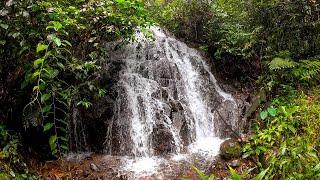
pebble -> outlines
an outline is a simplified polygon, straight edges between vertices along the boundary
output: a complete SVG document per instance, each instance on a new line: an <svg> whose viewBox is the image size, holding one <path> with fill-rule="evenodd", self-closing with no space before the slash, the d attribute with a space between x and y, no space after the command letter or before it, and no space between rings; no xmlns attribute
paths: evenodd
<svg viewBox="0 0 320 180"><path fill-rule="evenodd" d="M231 167L239 167L240 165L240 161L238 160L233 160L230 164Z"/></svg>
<svg viewBox="0 0 320 180"><path fill-rule="evenodd" d="M97 167L98 166L93 163L90 164L90 169L93 171L98 171L100 169Z"/></svg>

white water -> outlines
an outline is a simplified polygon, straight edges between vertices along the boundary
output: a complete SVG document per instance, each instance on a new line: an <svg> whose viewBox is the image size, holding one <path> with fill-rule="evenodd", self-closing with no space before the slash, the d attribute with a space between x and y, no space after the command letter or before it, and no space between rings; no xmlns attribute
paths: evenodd
<svg viewBox="0 0 320 180"><path fill-rule="evenodd" d="M221 89L206 63L195 49L190 48L185 44L167 35L161 30L155 27L151 28L155 38L155 41L145 38L142 33L137 33L137 42L129 44L121 51L110 57L126 64L121 73L118 85L120 94L118 98L115 110L117 115L112 125L117 124L124 129L114 134L110 133L109 139L116 135L119 136L118 141L109 141L107 149L111 149L111 153L131 155L133 157L125 159L123 169L139 175L151 174L157 171L159 164L168 161L179 161L187 159L195 154L203 156L216 156L219 152L220 145L223 141L220 137L225 129L224 125L221 120L214 111L222 110L226 110L225 117L231 126L235 126L236 103L232 96ZM171 158L155 158L166 153Z"/></svg>
<svg viewBox="0 0 320 180"><path fill-rule="evenodd" d="M139 158L129 159L125 159L124 163L126 164L123 169L123 170L127 171L132 172L136 175L134 176L140 176L144 175L144 176L148 175L152 175L157 169L162 160L158 158L154 157L137 157Z"/></svg>

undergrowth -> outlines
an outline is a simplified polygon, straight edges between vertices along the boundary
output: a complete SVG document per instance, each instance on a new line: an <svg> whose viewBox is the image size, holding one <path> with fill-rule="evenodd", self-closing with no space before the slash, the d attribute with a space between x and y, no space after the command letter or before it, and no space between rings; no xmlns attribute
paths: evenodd
<svg viewBox="0 0 320 180"><path fill-rule="evenodd" d="M273 98L272 103L268 108L260 113L260 118L263 124L265 124L265 128L258 126L255 127L254 135L251 140L244 148L245 156L249 156L253 157L257 160L260 170L264 169L266 172L264 177L267 179L320 179L320 162L319 155L320 145L319 147L320 137L319 133L320 127L320 100L319 102L320 94L319 89L315 88L311 90L296 90L289 86L284 86L280 94Z"/></svg>
<svg viewBox="0 0 320 180"><path fill-rule="evenodd" d="M0 124L6 124L12 119L10 123L15 125L20 130L24 128L26 132L33 127L43 130L43 135L48 137L48 143L53 157L58 157L69 151L69 130L70 112L72 108L77 107L85 110L91 107L93 101L107 93L105 88L101 84L101 63L108 54L104 48L104 43L121 39L125 41L134 40L134 33L137 27L143 28L149 25L143 3L139 0L109 0L89 1L79 0L73 1L37 0L15 1L9 0L0 2L0 56L4 58L0 59L0 101L3 106L0 111ZM14 113L8 113L14 109Z"/></svg>
<svg viewBox="0 0 320 180"><path fill-rule="evenodd" d="M21 154L21 146L20 139L16 133L8 130L5 126L1 125L0 126L0 179L8 180L11 179L31 179L29 180L37 179L37 176L30 175L30 174L28 170L27 165L24 161L25 159Z"/></svg>

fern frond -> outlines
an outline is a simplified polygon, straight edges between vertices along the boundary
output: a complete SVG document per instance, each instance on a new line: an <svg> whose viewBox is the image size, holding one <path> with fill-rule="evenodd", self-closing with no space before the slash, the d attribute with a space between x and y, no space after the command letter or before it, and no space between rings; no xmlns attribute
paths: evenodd
<svg viewBox="0 0 320 180"><path fill-rule="evenodd" d="M320 61L314 60L301 60L300 63L301 68L299 68L301 73L299 78L302 80L319 79L320 79Z"/></svg>
<svg viewBox="0 0 320 180"><path fill-rule="evenodd" d="M290 59L285 59L277 57L273 59L269 64L269 69L273 71L284 69L290 69L295 67L298 66L298 63L295 62Z"/></svg>
<svg viewBox="0 0 320 180"><path fill-rule="evenodd" d="M292 56L291 52L287 50L283 51L281 51L277 54L277 58L278 57L285 59L290 59Z"/></svg>

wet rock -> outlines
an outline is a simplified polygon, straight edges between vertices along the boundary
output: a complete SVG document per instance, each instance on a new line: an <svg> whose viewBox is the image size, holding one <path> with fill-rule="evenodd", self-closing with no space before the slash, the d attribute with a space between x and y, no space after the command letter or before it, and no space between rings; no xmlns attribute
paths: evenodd
<svg viewBox="0 0 320 180"><path fill-rule="evenodd" d="M237 114L239 113L236 111L234 111L235 107L235 105L232 101L226 100L228 101L222 101L223 100L219 97L217 101L216 107L215 107L210 111L216 115L216 117L214 122L214 126L220 128L215 128L215 132L219 137L224 138L233 137L237 137L238 135L241 131L241 122L240 124Z"/></svg>
<svg viewBox="0 0 320 180"><path fill-rule="evenodd" d="M120 175L119 180L128 180L129 179L127 175Z"/></svg>
<svg viewBox="0 0 320 180"><path fill-rule="evenodd" d="M174 146L174 139L169 129L167 129L163 126L158 126L160 127L155 128L152 134L152 138L153 140L152 144L155 152L157 155L161 155L173 152Z"/></svg>
<svg viewBox="0 0 320 180"><path fill-rule="evenodd" d="M90 169L93 171L99 171L99 168L97 167L98 166L93 163L90 164Z"/></svg>
<svg viewBox="0 0 320 180"><path fill-rule="evenodd" d="M162 97L165 101L166 100L169 98L169 94L168 94L167 90L163 89L161 90L162 96Z"/></svg>
<svg viewBox="0 0 320 180"><path fill-rule="evenodd" d="M151 95L152 98L159 99L161 94L161 90L156 90L158 91L153 92Z"/></svg>
<svg viewBox="0 0 320 180"><path fill-rule="evenodd" d="M192 138L190 138L195 136L195 132L192 132L192 131L189 127L187 122L184 118L183 120L182 124L183 123L180 130L179 134L181 138L182 142L184 146L188 146L192 141Z"/></svg>
<svg viewBox="0 0 320 180"><path fill-rule="evenodd" d="M177 112L183 110L183 107L181 103L179 102L171 101L169 102L172 109L172 112Z"/></svg>
<svg viewBox="0 0 320 180"><path fill-rule="evenodd" d="M235 139L229 139L222 143L220 147L220 155L225 159L239 158L241 155L241 146L239 142Z"/></svg>

